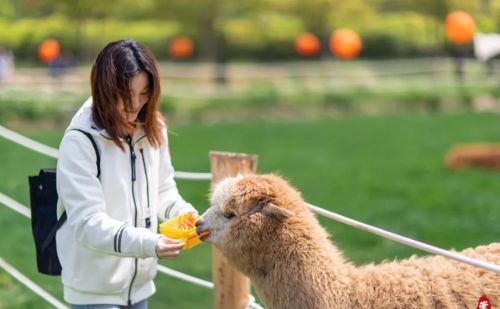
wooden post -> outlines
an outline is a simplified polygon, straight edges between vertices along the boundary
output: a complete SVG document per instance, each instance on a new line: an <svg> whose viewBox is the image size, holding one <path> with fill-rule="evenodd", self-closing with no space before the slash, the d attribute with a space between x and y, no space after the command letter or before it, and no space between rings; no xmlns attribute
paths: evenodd
<svg viewBox="0 0 500 309"><path fill-rule="evenodd" d="M214 286L214 309L244 309L248 302L248 296L250 292L250 280L230 266L228 264L226 259L223 255L217 248L213 247L212 252L212 270ZM242 154L210 151L210 158L212 177L212 187L219 181L228 176L235 176L238 174L255 173L257 164L257 155L252 155Z"/></svg>

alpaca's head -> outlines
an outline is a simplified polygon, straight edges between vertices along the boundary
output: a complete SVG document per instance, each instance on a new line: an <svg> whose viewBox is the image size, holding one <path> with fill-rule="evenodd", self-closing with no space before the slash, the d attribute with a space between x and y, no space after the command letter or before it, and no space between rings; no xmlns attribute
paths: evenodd
<svg viewBox="0 0 500 309"><path fill-rule="evenodd" d="M212 243L222 251L226 256L258 249L278 236L285 224L294 217L308 211L303 202L299 193L285 181L280 176L272 175L249 175L225 178L215 186L211 196L211 207L203 214L202 219L197 224L199 233L210 230L210 235L204 240Z"/></svg>

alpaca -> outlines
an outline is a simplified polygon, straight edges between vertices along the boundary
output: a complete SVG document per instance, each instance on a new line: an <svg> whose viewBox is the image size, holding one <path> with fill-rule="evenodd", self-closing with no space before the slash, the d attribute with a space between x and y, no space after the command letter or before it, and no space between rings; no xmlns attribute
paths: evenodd
<svg viewBox="0 0 500 309"><path fill-rule="evenodd" d="M445 163L448 168L453 169L460 169L471 166L476 166L496 170L500 169L500 145L492 144L471 144L469 145L461 145L455 146L448 151L445 158Z"/></svg>
<svg viewBox="0 0 500 309"><path fill-rule="evenodd" d="M330 242L327 232L322 228L312 212L307 208L299 192L277 175L249 175L224 179L216 185L211 197L211 206L196 224L198 233L210 231L210 235L202 239L215 245L236 268L250 278L263 302L270 309L384 308L475 308L480 297L487 296L494 308L500 305L500 275L438 256L412 257L406 260L356 267L345 259L340 251ZM463 251L464 255L500 264L500 242Z"/></svg>

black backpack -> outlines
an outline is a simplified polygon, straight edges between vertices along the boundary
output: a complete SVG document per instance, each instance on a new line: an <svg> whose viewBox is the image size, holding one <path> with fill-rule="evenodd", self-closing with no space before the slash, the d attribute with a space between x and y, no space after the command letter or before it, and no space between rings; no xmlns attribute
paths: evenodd
<svg viewBox="0 0 500 309"><path fill-rule="evenodd" d="M57 231L67 219L66 210L57 220L57 204L58 196L56 186L56 168L46 168L40 170L38 175L28 177L30 190L31 219L32 231L36 249L37 267L39 272L44 274L56 276L61 275L61 265L57 254L55 236ZM97 177L100 178L100 154L96 142L90 134L82 130L76 129L85 135L91 142L96 153Z"/></svg>

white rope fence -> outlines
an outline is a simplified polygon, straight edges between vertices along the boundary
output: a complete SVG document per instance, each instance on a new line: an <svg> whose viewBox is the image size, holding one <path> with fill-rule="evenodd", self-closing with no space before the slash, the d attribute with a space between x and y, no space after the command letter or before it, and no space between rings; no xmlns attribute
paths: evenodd
<svg viewBox="0 0 500 309"><path fill-rule="evenodd" d="M2 193L0 191L0 203L1 203L10 208L30 219L31 217L31 212L29 208L21 204Z"/></svg>
<svg viewBox="0 0 500 309"><path fill-rule="evenodd" d="M2 126L0 126L0 136L1 136L13 142L40 153L58 159L58 150L35 141L17 133ZM175 171L174 177L178 179L195 180L211 180L211 173L195 173L189 172Z"/></svg>
<svg viewBox="0 0 500 309"><path fill-rule="evenodd" d="M307 204L313 211L323 216L354 227L415 248L434 254L440 255L471 265L495 272L500 274L500 266L467 257L463 255L427 244L384 230L343 216L316 206ZM57 150L44 145L23 136L0 125L0 135L14 142L25 146L31 149L50 156L49 152L43 150L43 148L58 152ZM194 180L211 180L211 173L202 173L176 172L176 178ZM0 198L4 195L0 193ZM15 205L10 207L14 209ZM3 198L9 198L5 196Z"/></svg>
<svg viewBox="0 0 500 309"><path fill-rule="evenodd" d="M40 287L32 281L18 271L4 260L0 256L0 268L4 269L7 272L24 285L37 294L56 308L61 309L65 309L69 308L55 298Z"/></svg>
<svg viewBox="0 0 500 309"><path fill-rule="evenodd" d="M431 58L391 59L372 61L359 61L355 63L344 63L333 60L323 61L290 61L268 62L260 64L237 63L223 64L201 64L197 62L177 63L161 63L159 69L160 79L191 79L195 80L207 77L228 77L239 80L299 78L304 77L318 77L333 76L343 78L369 74L374 77L383 76L398 76L414 74L454 73L453 58L442 58L429 57ZM40 83L50 83L57 84L57 79L47 78L47 70L30 68L28 69L16 69L16 76L9 84L21 83L30 85ZM65 82L76 84L88 84L88 68L84 70L73 70L74 74L67 74ZM477 70L483 66L477 61L469 59L467 63L478 63ZM221 70L215 70L218 66ZM358 75L355 71L361 71Z"/></svg>
<svg viewBox="0 0 500 309"><path fill-rule="evenodd" d="M178 179L191 180L211 180L212 178L212 174L210 173L196 172L189 172L175 171L174 174L174 178Z"/></svg>
<svg viewBox="0 0 500 309"><path fill-rule="evenodd" d="M166 267L162 265L157 266L158 271L168 275L190 283L203 287L211 289L215 288L212 282L201 279ZM253 296L254 295L249 294L249 299L247 304L246 309L263 309L263 307L258 304Z"/></svg>
<svg viewBox="0 0 500 309"><path fill-rule="evenodd" d="M58 150L40 143L26 137L4 127L0 125L0 136L4 136L3 137L25 147L54 158L58 158Z"/></svg>
<svg viewBox="0 0 500 309"><path fill-rule="evenodd" d="M158 270L161 272L177 278L194 284L208 288L213 288L213 283L202 279L179 272L161 265L158 265ZM31 218L30 209L14 200L4 194L0 192L0 203L1 203L28 218Z"/></svg>
<svg viewBox="0 0 500 309"><path fill-rule="evenodd" d="M360 222L335 213L310 204L306 204L310 209L318 214L328 218L383 237L430 253L440 255L464 263L498 273L500 273L500 266L468 257L457 253L446 250L418 241ZM0 125L0 135L14 142L51 157L57 158L58 154L58 150L32 140L21 135ZM58 308L67 308L61 303L28 279L0 258L0 267L4 268L16 278L46 300ZM190 283L207 288L213 288L214 284L208 281L173 270L162 265L158 265L158 271L160 272ZM0 202L8 207L29 218L31 217L29 208L21 204L0 192ZM211 173L176 172L175 177L180 179L195 180L211 180ZM255 302L255 298L249 294L249 300L246 309L264 309L260 305Z"/></svg>
<svg viewBox="0 0 500 309"><path fill-rule="evenodd" d="M363 230L406 245L412 247L434 254L440 255L464 263L498 273L500 273L500 266L468 257L455 252L449 251L415 240L390 232L343 216L321 208L310 204L306 205L313 211L323 216L354 227L358 229Z"/></svg>
<svg viewBox="0 0 500 309"><path fill-rule="evenodd" d="M196 285L210 289L213 289L214 285L212 282L195 277L166 267L162 265L158 264L157 269L160 272L165 274Z"/></svg>

